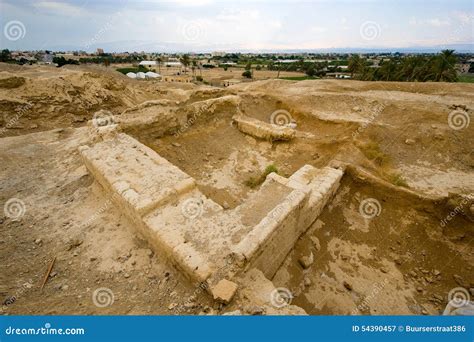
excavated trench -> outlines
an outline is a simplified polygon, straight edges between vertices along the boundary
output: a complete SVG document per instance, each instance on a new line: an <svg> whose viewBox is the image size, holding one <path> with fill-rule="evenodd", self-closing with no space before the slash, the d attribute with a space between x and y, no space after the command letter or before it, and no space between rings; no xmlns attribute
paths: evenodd
<svg viewBox="0 0 474 342"><path fill-rule="evenodd" d="M425 198L382 182L372 182L351 172L343 177L340 188L313 225L298 240L273 278L275 286L288 288L293 295L293 302L310 314L402 314L441 313L448 299L449 290L457 286L474 287L472 272L474 235L472 222L466 215L456 214L452 220L446 221L453 209L445 200ZM312 134L300 136L290 141L270 142L241 133L232 122L233 110L214 112L214 116L201 117L176 134L169 134L158 137L140 133L133 134L136 138L195 179L199 190L206 196L227 210L235 209L260 188L260 184L249 182L258 178L267 166L274 165L281 175L288 177L307 163L319 168L328 165L348 143L348 137L357 125L325 121L301 113L288 111L283 102L263 96L247 98L243 96L239 107L241 112L263 122L272 122L271 114L279 110L285 110L297 124L297 131ZM324 137L316 132L325 132Z"/></svg>
<svg viewBox="0 0 474 342"><path fill-rule="evenodd" d="M274 285L288 287L295 295L294 303L312 314L441 314L445 308L451 289L461 287L468 288L473 286L474 280L472 269L474 232L472 221L462 214L455 215L451 221L446 220L453 211L442 202L426 200L362 180L349 173L343 177L338 192L306 234L301 237L273 279ZM314 261L310 268L305 269L298 260L312 252L314 253Z"/></svg>
<svg viewBox="0 0 474 342"><path fill-rule="evenodd" d="M271 142L243 134L237 128L231 117L236 112L235 108L223 108L212 116L198 118L194 121L191 117L189 127L159 137L142 131L134 131L130 134L197 180L200 190L218 203L233 208L242 202L253 189L246 184L251 180L259 177L268 165L274 165L282 175L289 176L307 163L317 167L324 167L334 158L351 130L351 126L327 122L299 113L290 113L282 102L267 96L251 97L243 96L239 108L243 114L270 124L272 113L284 110L298 123L298 130L305 133L322 131L327 132L322 136L317 134L310 138L304 137L290 141L277 141Z"/></svg>

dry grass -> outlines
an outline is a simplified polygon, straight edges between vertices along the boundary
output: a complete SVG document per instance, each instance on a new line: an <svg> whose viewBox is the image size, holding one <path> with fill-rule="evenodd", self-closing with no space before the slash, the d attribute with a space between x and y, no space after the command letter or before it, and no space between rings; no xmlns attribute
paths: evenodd
<svg viewBox="0 0 474 342"><path fill-rule="evenodd" d="M274 172L277 174L279 174L278 168L273 164L269 164L262 172L259 176L255 177L251 177L243 183L247 186L253 189L262 184L270 173Z"/></svg>
<svg viewBox="0 0 474 342"><path fill-rule="evenodd" d="M382 151L381 150L379 145L375 142L370 142L368 143L359 145L358 147L365 156L369 159L375 163L380 166L384 166L390 162L390 157L387 155Z"/></svg>
<svg viewBox="0 0 474 342"><path fill-rule="evenodd" d="M389 179L392 184L397 186L408 187L408 184L402 175L394 173L389 176Z"/></svg>

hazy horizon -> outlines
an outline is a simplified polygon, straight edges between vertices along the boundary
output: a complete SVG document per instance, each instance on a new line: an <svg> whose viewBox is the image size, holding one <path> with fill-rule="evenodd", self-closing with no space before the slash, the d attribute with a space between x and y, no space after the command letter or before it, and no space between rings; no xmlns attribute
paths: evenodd
<svg viewBox="0 0 474 342"><path fill-rule="evenodd" d="M13 50L83 50L91 52L100 47L109 52L134 51L157 52L207 52L216 50L250 52L433 52L446 48L453 48L460 52L472 52L474 38L473 29L474 7L472 1L399 1L375 0L353 1L344 0L328 1L324 0L308 1L245 1L203 0L189 1L185 0L111 1L24 1L1 0L2 34L1 47Z"/></svg>

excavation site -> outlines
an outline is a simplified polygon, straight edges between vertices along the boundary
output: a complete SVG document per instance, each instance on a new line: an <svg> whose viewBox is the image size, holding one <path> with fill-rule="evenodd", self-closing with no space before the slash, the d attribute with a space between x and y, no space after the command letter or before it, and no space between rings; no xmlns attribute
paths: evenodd
<svg viewBox="0 0 474 342"><path fill-rule="evenodd" d="M0 287L3 314L40 315L60 314L107 315L442 315L455 292L474 296L474 127L470 121L474 106L474 84L462 83L379 82L328 79L296 81L273 79L244 82L223 87L192 83L137 81L104 67L68 65L57 69L51 66L16 66L0 63L0 200L4 209L0 216Z"/></svg>

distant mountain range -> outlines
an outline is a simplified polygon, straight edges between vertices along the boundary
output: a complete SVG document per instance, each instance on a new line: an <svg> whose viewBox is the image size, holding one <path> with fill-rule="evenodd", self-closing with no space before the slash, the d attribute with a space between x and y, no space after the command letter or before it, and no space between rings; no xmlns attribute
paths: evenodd
<svg viewBox="0 0 474 342"><path fill-rule="evenodd" d="M51 46L47 48L48 50L59 51L67 51L84 50L88 52L95 52L97 48L101 48L106 52L142 52L162 52L166 53L181 52L210 52L215 51L261 53L270 53L274 52L287 53L300 53L304 52L317 53L385 53L389 52L412 53L436 53L444 49L453 49L460 53L474 53L474 44L472 43L429 46L393 47L345 47L317 49L288 49L284 50L262 49L261 50L249 49L241 46L217 44L213 45L187 45L182 43L168 42L139 41L137 40L126 40L124 41L118 41L94 44L86 46L76 45L61 45Z"/></svg>

